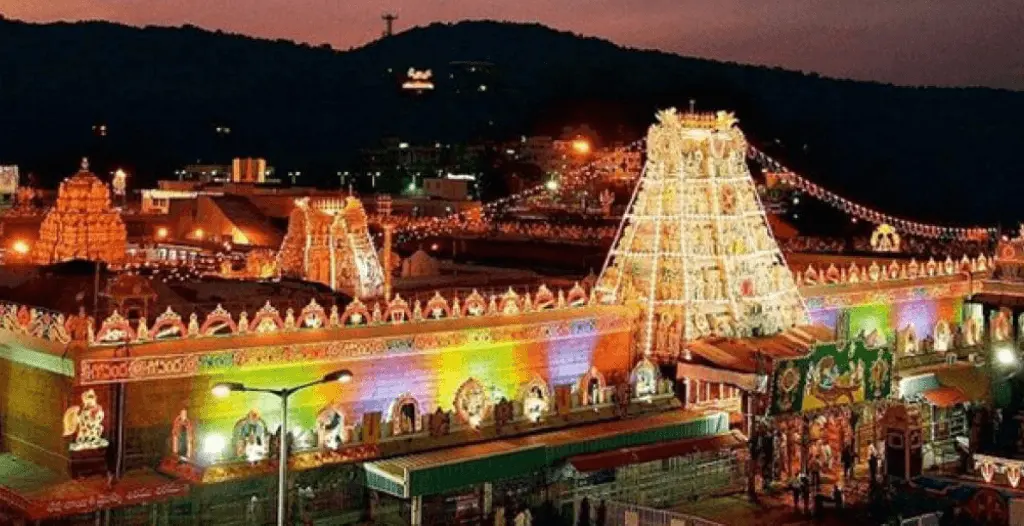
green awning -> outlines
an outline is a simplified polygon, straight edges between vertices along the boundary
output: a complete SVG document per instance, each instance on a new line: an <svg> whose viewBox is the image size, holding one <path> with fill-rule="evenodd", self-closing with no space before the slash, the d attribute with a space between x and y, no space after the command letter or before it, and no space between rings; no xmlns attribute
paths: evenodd
<svg viewBox="0 0 1024 526"><path fill-rule="evenodd" d="M439 494L482 483L529 476L572 456L667 441L721 434L729 430L728 415L724 413L696 414L683 411L673 411L650 416L599 423L540 434L493 441L366 463L366 483L369 488L402 498Z"/></svg>
<svg viewBox="0 0 1024 526"><path fill-rule="evenodd" d="M628 447L641 446L657 442L709 436L724 433L729 430L729 421L727 413L715 413L690 420L662 426L654 425L634 432L601 434L596 432L592 438L576 442L567 442L547 449L548 465L573 456L600 452Z"/></svg>

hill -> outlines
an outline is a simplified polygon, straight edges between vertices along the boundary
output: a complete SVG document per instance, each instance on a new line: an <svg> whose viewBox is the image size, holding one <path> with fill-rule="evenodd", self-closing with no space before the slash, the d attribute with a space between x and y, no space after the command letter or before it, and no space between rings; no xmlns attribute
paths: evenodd
<svg viewBox="0 0 1024 526"><path fill-rule="evenodd" d="M684 107L695 98L700 109L735 109L750 139L817 182L858 201L919 219L974 223L1017 220L1019 195L1024 195L1024 132L1024 93L976 88L917 88L830 79L783 70L688 58L659 52L634 50L536 25L476 21L419 28L349 51L257 39L194 28L136 28L100 22L40 25L0 19L0 161L21 163L51 185L72 171L83 154L128 165L143 183L165 175L183 163L249 154L265 156L280 168L304 170L304 183L335 184L334 171L346 166L355 150L390 134L410 140L465 140L554 131L569 123L588 122L604 133L632 139L641 136L657 108L672 105ZM481 93L440 89L453 72L452 61L487 61L495 66L494 84ZM410 66L433 69L439 90L427 98L407 97L398 91L396 78ZM90 130L98 122L109 126L109 136L98 139ZM227 138L213 132L221 124L233 130Z"/></svg>

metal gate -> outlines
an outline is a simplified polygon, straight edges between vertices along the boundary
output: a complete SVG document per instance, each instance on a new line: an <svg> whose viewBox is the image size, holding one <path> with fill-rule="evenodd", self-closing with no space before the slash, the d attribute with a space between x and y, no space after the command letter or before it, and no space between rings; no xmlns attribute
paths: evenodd
<svg viewBox="0 0 1024 526"><path fill-rule="evenodd" d="M613 501L603 501L605 508L605 517L604 526L725 526L719 523L698 517L670 511L656 509ZM597 516L598 503L591 503L590 512L590 523L595 523ZM574 524L580 524L580 504L581 500L575 503L575 517Z"/></svg>

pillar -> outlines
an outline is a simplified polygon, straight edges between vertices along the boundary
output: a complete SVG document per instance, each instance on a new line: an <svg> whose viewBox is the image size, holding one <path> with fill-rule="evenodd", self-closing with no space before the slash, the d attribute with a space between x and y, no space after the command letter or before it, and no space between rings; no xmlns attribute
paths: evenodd
<svg viewBox="0 0 1024 526"><path fill-rule="evenodd" d="M411 498L410 503L410 526L420 526L423 524L422 511L422 496L416 496Z"/></svg>
<svg viewBox="0 0 1024 526"><path fill-rule="evenodd" d="M491 482L486 482L483 486L483 504L482 508L484 517L489 517L492 511L493 505L493 486Z"/></svg>
<svg viewBox="0 0 1024 526"><path fill-rule="evenodd" d="M384 224L384 259L383 263L384 277L384 293L385 301L390 301L391 292L392 268L392 236L394 227L390 224Z"/></svg>

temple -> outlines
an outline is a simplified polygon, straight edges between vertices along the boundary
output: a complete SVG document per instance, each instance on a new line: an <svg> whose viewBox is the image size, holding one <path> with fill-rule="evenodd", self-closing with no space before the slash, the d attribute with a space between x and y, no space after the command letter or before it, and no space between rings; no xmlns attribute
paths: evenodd
<svg viewBox="0 0 1024 526"><path fill-rule="evenodd" d="M47 214L40 227L39 238L32 250L32 260L38 264L47 264L75 259L85 259L117 265L125 262L127 239L126 229L120 213L112 206L109 187L90 172L87 160L83 159L80 171L62 182L59 189L56 204Z"/></svg>
<svg viewBox="0 0 1024 526"><path fill-rule="evenodd" d="M645 351L678 354L681 342L711 336L768 336L808 322L805 307L769 227L746 163L747 144L732 114L720 112L716 115L679 114L672 110L661 112L648 134L648 159L596 290L604 302L640 302L644 309L643 343ZM655 345L659 333L672 340Z"/></svg>
<svg viewBox="0 0 1024 526"><path fill-rule="evenodd" d="M343 200L311 201L307 199L299 199L290 217L288 229L279 253L279 267L282 274L325 284L332 288L360 298L372 297L383 293L383 270L369 235L366 214L361 203L350 197Z"/></svg>
<svg viewBox="0 0 1024 526"><path fill-rule="evenodd" d="M384 293L383 273L362 206L355 200L297 200L281 250L255 250L209 282L146 278L143 268L106 276L95 313L64 298L40 297L38 290L82 288L78 276L39 275L11 285L0 312L0 512L21 523L97 522L108 511L116 524L145 519L148 524L265 524L275 519L276 473L287 467L288 520L313 524L503 524L526 508L550 510L533 523L580 522L584 501L668 509L718 493L754 491L754 483L787 482L818 461L825 484L842 485L843 474L824 460L849 447L866 460L870 448L882 447L893 477L909 478L943 463L965 432L968 404L997 400L1000 380L987 377L994 351L1017 350L1024 339L1024 240L1006 240L993 260L987 253L914 259L889 249L870 255L781 253L745 164L746 142L731 114L660 113L648 136L649 159L600 276L591 283L538 284L476 290L444 274L455 264L433 260L443 251L431 246L409 260L407 273L431 287ZM74 176L61 186L61 218L88 207L72 200L97 195L109 211L106 187L88 173ZM287 402L250 390L215 398L211 388L224 382L265 390L310 384ZM978 457L982 476L1002 484L1004 463L1014 487L1024 461ZM351 371L351 382L315 382L339 370ZM291 452L282 459L281 436ZM672 516L685 525L701 521Z"/></svg>

